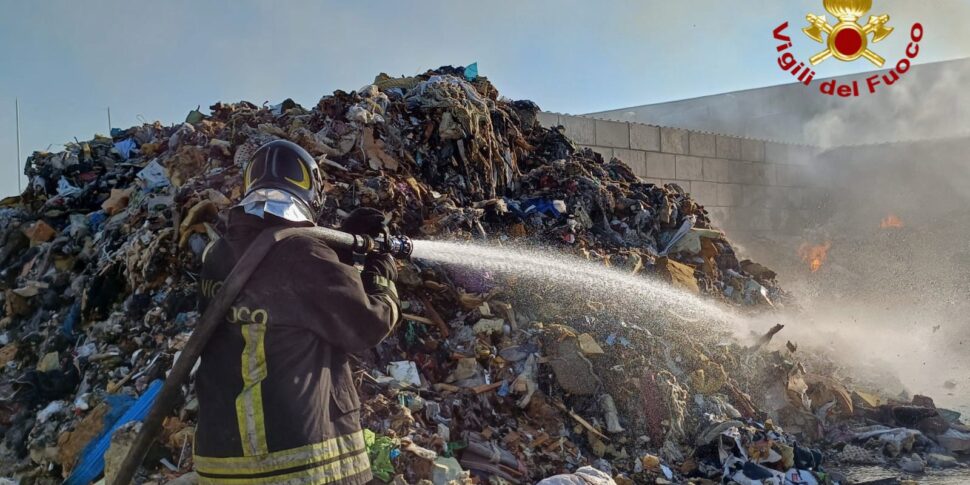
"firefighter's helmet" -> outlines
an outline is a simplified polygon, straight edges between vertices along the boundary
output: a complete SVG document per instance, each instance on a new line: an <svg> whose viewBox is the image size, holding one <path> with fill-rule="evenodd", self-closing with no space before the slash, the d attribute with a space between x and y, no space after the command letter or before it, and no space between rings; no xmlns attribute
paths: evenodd
<svg viewBox="0 0 970 485"><path fill-rule="evenodd" d="M317 163L307 151L295 143L284 140L276 140L260 146L251 158L244 171L244 182L245 196L241 204L251 213L262 216L262 212L268 212L287 219L305 219L312 222L323 203L322 179ZM301 207L284 207L291 204L295 204Z"/></svg>

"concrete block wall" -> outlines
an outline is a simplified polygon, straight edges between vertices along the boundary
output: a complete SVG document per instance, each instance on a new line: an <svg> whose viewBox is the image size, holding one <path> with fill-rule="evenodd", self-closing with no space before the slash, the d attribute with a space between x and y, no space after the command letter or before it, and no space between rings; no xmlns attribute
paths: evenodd
<svg viewBox="0 0 970 485"><path fill-rule="evenodd" d="M592 149L608 159L615 157L627 163L639 177L656 184L677 183L694 196L707 210L716 224L726 231L798 233L809 219L811 210L827 197L829 184L810 169L818 150L811 147L732 137L680 129L543 112L539 120L546 127L561 125L577 145Z"/></svg>

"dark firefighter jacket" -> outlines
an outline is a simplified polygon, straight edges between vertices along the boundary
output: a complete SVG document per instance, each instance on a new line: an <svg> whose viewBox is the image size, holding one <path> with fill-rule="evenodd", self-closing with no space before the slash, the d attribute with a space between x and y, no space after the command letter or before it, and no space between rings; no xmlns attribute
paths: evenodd
<svg viewBox="0 0 970 485"><path fill-rule="evenodd" d="M390 281L367 295L358 270L339 261L336 253L321 240L303 234L282 240L265 256L204 350L195 380L200 404L195 446L195 464L202 483L235 484L272 483L303 484L364 484L372 478L360 422L358 400L347 355L373 347L390 333L399 316L397 297ZM252 240L266 227L261 219L233 211L226 236L206 248L200 282L200 306L203 310Z"/></svg>

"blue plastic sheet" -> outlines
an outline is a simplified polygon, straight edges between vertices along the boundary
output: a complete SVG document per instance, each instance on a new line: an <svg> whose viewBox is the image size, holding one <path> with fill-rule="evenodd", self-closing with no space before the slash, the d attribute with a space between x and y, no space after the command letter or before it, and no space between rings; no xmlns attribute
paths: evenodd
<svg viewBox="0 0 970 485"><path fill-rule="evenodd" d="M466 67L464 71L464 76L467 81L474 81L479 76L477 62L475 62Z"/></svg>
<svg viewBox="0 0 970 485"><path fill-rule="evenodd" d="M123 425L133 421L141 421L146 417L163 384L163 380L154 380L137 401L125 403L122 399L112 402L111 398L107 399L111 410L105 419L106 425L105 430L86 447L76 467L63 485L87 485L96 479L104 470L104 456L110 444L112 434ZM107 422L112 415L116 416L123 407L126 411L109 427Z"/></svg>
<svg viewBox="0 0 970 485"><path fill-rule="evenodd" d="M558 218L563 215L555 206L554 201L542 198L534 198L521 201L505 198L506 203L509 209L513 214L521 219L525 219L531 212L537 212Z"/></svg>
<svg viewBox="0 0 970 485"><path fill-rule="evenodd" d="M92 232L99 232L101 225L107 220L107 216L103 210L99 210L88 215L88 225Z"/></svg>
<svg viewBox="0 0 970 485"><path fill-rule="evenodd" d="M129 138L114 144L115 149L118 151L124 160L128 160L130 157L131 151L137 147L135 140L131 138Z"/></svg>
<svg viewBox="0 0 970 485"><path fill-rule="evenodd" d="M125 394L110 394L105 397L105 403L109 406L109 410L103 418L104 424L104 429L110 429L112 425L126 413L136 401L135 397ZM88 444L90 448L96 440Z"/></svg>
<svg viewBox="0 0 970 485"><path fill-rule="evenodd" d="M605 343L610 346L613 346L619 343L621 345L625 347L629 348L633 345L629 340L624 337L619 337L615 334L609 334L605 340Z"/></svg>
<svg viewBox="0 0 970 485"><path fill-rule="evenodd" d="M81 303L79 298L71 307L66 315L61 328L63 334L67 337L73 337L75 328L80 319Z"/></svg>

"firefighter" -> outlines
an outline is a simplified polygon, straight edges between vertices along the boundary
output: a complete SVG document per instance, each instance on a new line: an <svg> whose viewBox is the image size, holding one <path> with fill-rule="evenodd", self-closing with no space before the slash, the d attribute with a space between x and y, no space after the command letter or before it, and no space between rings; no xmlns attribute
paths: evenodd
<svg viewBox="0 0 970 485"><path fill-rule="evenodd" d="M374 347L392 332L401 315L394 282L397 273L391 256L370 254L359 272L321 240L309 234L299 234L278 242L260 263L205 348L196 377L199 411L195 445L195 464L202 483L366 484L372 477L360 422L359 403L347 355ZM203 311L252 240L266 228L312 227L324 199L322 182L316 162L302 147L288 141L277 140L263 145L254 154L244 172L245 198L230 211L226 233L204 251L200 287L200 307ZM383 227L383 213L358 208L342 224L347 232L379 234Z"/></svg>

